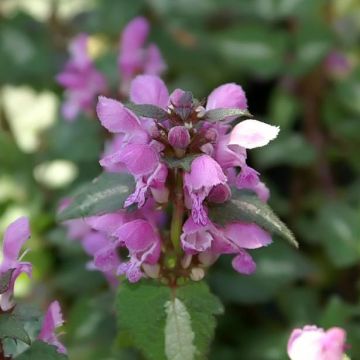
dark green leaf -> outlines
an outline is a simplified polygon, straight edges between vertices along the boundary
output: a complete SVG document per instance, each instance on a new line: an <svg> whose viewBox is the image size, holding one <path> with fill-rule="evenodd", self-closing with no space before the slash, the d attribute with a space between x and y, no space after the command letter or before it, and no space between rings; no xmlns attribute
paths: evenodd
<svg viewBox="0 0 360 360"><path fill-rule="evenodd" d="M302 253L289 246L284 242L277 241L269 246L258 249L251 253L257 266L255 273L250 276L243 276L237 273L232 269L231 262L231 258L221 257L218 261L217 267L210 273L210 282L212 287L222 300L233 303L246 304L264 303L269 301L282 293L286 296L286 290L290 284L299 279L305 279L312 274L316 273L316 269L311 261Z"/></svg>
<svg viewBox="0 0 360 360"><path fill-rule="evenodd" d="M71 204L58 215L58 220L62 221L70 219L83 217L110 212L123 208L124 202L131 193L133 191L134 183L132 176L126 174L104 173L90 183L82 187L80 192L75 195Z"/></svg>
<svg viewBox="0 0 360 360"><path fill-rule="evenodd" d="M8 313L0 314L0 339L9 338L16 339L21 341L27 344L30 344L30 339L27 333L24 329L24 326L21 320L16 316Z"/></svg>
<svg viewBox="0 0 360 360"><path fill-rule="evenodd" d="M192 154L194 155L189 155L183 158L176 158L172 157L164 158L164 160L167 166L172 169L176 168L180 168L188 172L189 172L191 168L191 164L193 160L199 156L201 154Z"/></svg>
<svg viewBox="0 0 360 360"><path fill-rule="evenodd" d="M130 333L134 342L150 360L165 360L174 359L174 349L181 348L181 344L186 344L193 349L186 349L184 356L188 359L206 359L210 342L214 334L215 324L214 315L222 313L223 309L218 299L210 293L206 284L201 282L196 283L192 282L175 289L171 289L158 283L143 280L140 284L123 284L119 290L117 302L118 321L122 328ZM175 329L174 325L174 319L178 320L179 328ZM186 334L181 332L186 329Z"/></svg>
<svg viewBox="0 0 360 360"><path fill-rule="evenodd" d="M222 120L228 117L233 116L239 117L242 116L251 117L252 115L246 110L239 109L233 108L221 108L217 109L209 110L205 113L204 118L208 121L217 121Z"/></svg>
<svg viewBox="0 0 360 360"><path fill-rule="evenodd" d="M6 292L9 288L11 278L13 273L15 269L10 269L0 275L0 294L2 294Z"/></svg>
<svg viewBox="0 0 360 360"><path fill-rule="evenodd" d="M132 111L138 116L140 116L159 120L163 120L167 118L168 118L168 114L166 111L161 108L151 104L139 104L129 103L125 106Z"/></svg>
<svg viewBox="0 0 360 360"><path fill-rule="evenodd" d="M16 357L16 360L65 360L69 358L65 355L58 352L57 351L56 347L40 341L35 341L25 352Z"/></svg>
<svg viewBox="0 0 360 360"><path fill-rule="evenodd" d="M232 198L224 204L210 208L210 216L214 222L223 225L233 221L243 221L257 224L267 231L274 234L282 237L289 241L294 246L298 247L298 244L293 234L281 220L277 216L269 206L258 198L256 194L246 190L239 190L235 188L232 188Z"/></svg>

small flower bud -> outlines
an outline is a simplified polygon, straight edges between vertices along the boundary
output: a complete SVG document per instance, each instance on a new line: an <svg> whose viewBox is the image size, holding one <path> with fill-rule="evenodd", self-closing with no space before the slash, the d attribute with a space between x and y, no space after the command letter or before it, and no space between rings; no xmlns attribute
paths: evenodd
<svg viewBox="0 0 360 360"><path fill-rule="evenodd" d="M187 254L182 258L181 262L181 266L185 269L189 267L191 263L192 259L192 255L191 254Z"/></svg>
<svg viewBox="0 0 360 360"><path fill-rule="evenodd" d="M220 184L216 186L209 192L208 199L210 202L217 203L223 203L231 198L231 191L230 187L226 184Z"/></svg>
<svg viewBox="0 0 360 360"><path fill-rule="evenodd" d="M203 118L205 116L206 110L203 106L198 106L195 110L197 114L198 119L199 118Z"/></svg>
<svg viewBox="0 0 360 360"><path fill-rule="evenodd" d="M205 275L205 273L204 269L200 268L193 268L191 271L190 276L191 280L195 281L199 281L203 279Z"/></svg>
<svg viewBox="0 0 360 360"><path fill-rule="evenodd" d="M185 149L189 144L190 142L190 135L188 130L183 126L176 126L172 128L171 128L168 135L168 139L170 144L175 148Z"/></svg>
<svg viewBox="0 0 360 360"><path fill-rule="evenodd" d="M216 142L218 140L219 136L217 129L211 128L206 131L205 136L206 139L211 142Z"/></svg>
<svg viewBox="0 0 360 360"><path fill-rule="evenodd" d="M159 278L160 271L160 267L159 264L149 265L151 264L144 263L142 266L144 272L148 277L156 279L157 278Z"/></svg>
<svg viewBox="0 0 360 360"><path fill-rule="evenodd" d="M202 265L207 267L210 266L215 263L219 256L218 254L215 254L211 252L203 252L199 254L198 257L199 260Z"/></svg>

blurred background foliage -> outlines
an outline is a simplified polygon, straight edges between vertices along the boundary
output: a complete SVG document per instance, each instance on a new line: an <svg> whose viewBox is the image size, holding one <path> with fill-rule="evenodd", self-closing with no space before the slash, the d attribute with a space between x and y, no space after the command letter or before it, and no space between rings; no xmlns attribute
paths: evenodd
<svg viewBox="0 0 360 360"><path fill-rule="evenodd" d="M104 135L97 121L84 115L73 124L61 120L59 109L63 91L53 80L67 58L67 45L72 37L80 32L91 34L90 50L98 68L103 71L112 87L116 90L120 81L116 66L119 36L124 25L135 16L144 14L152 23L151 40L159 45L168 65L165 79L171 90L178 87L190 90L201 100L215 87L226 82L238 82L247 92L250 111L258 118L281 127L280 137L265 148L253 151L250 159L272 191L270 204L294 231L301 245L299 252L280 242L254 252L258 267L255 275L248 277L236 274L226 261L220 261L212 270L208 280L214 291L226 305L226 314L220 318L210 359L286 360L286 341L292 327L313 323L326 327L337 325L348 330L349 354L354 359L360 358L360 86L360 3L356 0L99 0L1 0L0 9L0 230L18 215L30 215L33 233L27 258L34 263L34 280L22 278L17 285L17 294L25 302L34 302L43 308L52 298L58 298L63 305L67 322L65 339L71 359L81 360L140 359L139 355L127 349L126 333L117 338L112 303L113 294L100 274L84 269L88 259L78 243L68 240L64 229L54 221L59 200L77 186L100 173L98 161L104 142Z"/></svg>

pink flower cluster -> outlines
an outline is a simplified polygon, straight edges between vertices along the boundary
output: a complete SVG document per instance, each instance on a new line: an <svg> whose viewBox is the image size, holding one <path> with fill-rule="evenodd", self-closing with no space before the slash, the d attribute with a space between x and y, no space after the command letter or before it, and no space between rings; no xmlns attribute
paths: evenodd
<svg viewBox="0 0 360 360"><path fill-rule="evenodd" d="M32 267L31 263L22 261L19 255L22 247L28 238L30 238L30 231L29 220L25 217L21 217L9 225L4 234L2 253L3 253L3 259L0 265L0 278L3 282L4 276L7 280L10 273L10 276L7 287L4 292L0 294L0 317L2 312L11 312L15 305L13 301L13 297L14 287L16 280L21 273L25 273L31 277L32 271ZM55 332L57 327L62 326L63 322L60 306L58 302L54 301L49 307L46 313L38 339L51 345L56 346L58 351L62 353L66 353L65 347L59 340Z"/></svg>
<svg viewBox="0 0 360 360"><path fill-rule="evenodd" d="M214 261L220 254L235 254L232 262L234 269L243 274L251 274L257 266L246 249L253 249L268 245L271 241L271 236L256 224L237 221L222 227L208 218L208 206L212 204L221 204L231 197L231 186L241 189L248 189L257 193L260 199L266 201L269 195L267 188L259 179L259 174L246 163L246 150L265 145L277 136L279 129L256 120L246 120L241 122L232 129L230 123L234 117L226 117L214 122L206 119L207 111L215 109L246 109L246 98L242 87L232 83L223 85L217 88L210 94L204 107L187 92L177 89L170 95L162 79L153 75L139 75L132 82L130 88L130 99L133 104L155 106L163 110L164 116L162 120L138 116L121 102L100 96L97 107L97 113L102 125L109 131L118 136L117 147L101 159L100 164L108 171L125 171L133 175L136 183L135 190L125 202L125 208L136 204L140 211L145 208L150 213L160 206L165 209L170 202L177 204L177 197L181 197L185 208L184 213L181 240L181 247L188 260L182 262L204 266ZM160 233L156 224L143 215L139 218L123 220L126 215L117 215L122 217L110 234L113 249L124 247L129 251L129 261L121 263L117 269L117 274L126 274L129 280L133 282L138 281L145 273L144 266L153 266L158 263L161 256L160 249L166 247L167 237ZM166 162L167 158L183 159L189 156L194 157L189 171L171 169ZM174 180L177 176L180 180L181 188L180 193L174 193ZM106 252L107 260L113 259L113 253ZM89 225L94 227L92 219Z"/></svg>
<svg viewBox="0 0 360 360"><path fill-rule="evenodd" d="M57 82L66 89L66 100L62 107L62 113L65 119L69 121L74 121L79 113L82 111L92 114L97 95L102 94L108 91L108 86L105 78L96 68L90 56L88 49L89 38L87 34L80 34L73 39L69 47L70 57L63 71L57 77ZM120 43L120 48L118 56L118 68L121 79L121 94L127 95L130 82L137 74L154 74L159 75L167 68L158 48L155 44L150 44L146 47L146 40L149 34L149 24L145 18L141 17L137 17L128 24L123 31Z"/></svg>
<svg viewBox="0 0 360 360"><path fill-rule="evenodd" d="M70 237L80 240L86 251L93 258L87 268L101 270L112 284L116 284L116 276L124 274L131 282L135 282L144 276L161 277L168 253L181 251L183 269L191 275L194 268L200 269L209 266L222 254L233 254L233 269L244 274L250 274L255 271L256 265L248 251L271 244L271 236L256 224L237 221L221 226L209 218L208 212L209 206L222 204L231 198L231 187L252 190L264 203L269 198L269 191L259 177L259 173L247 164L247 150L263 146L276 137L279 132L278 128L253 119L245 120L232 127L232 123L236 117L223 110L247 110L247 98L241 86L233 83L221 85L211 92L206 103L201 103L185 90L177 89L170 94L162 79L158 76L166 67L159 50L154 44L145 45L149 30L147 21L140 17L130 22L123 31L118 60L118 66L122 79L121 87L135 106L151 107L156 110L158 116L139 116L122 102L113 98L99 96L96 111L103 127L113 134L113 139L99 162L106 172L127 172L133 176L136 184L134 191L126 200L123 209L115 213L67 221ZM189 158L193 161L188 171L170 166L167 159L183 160ZM179 234L175 236L167 213L178 212ZM101 87L89 87L83 81L83 89L93 101L96 92L101 92ZM73 58L63 73L64 78L71 74ZM80 71L74 71L80 79L91 78ZM218 111L217 119L209 118L210 111ZM96 73L91 63L87 61L89 73ZM119 256L119 249L125 250L125 258ZM130 207L137 207L136 211L126 211ZM76 96L69 96L78 104Z"/></svg>

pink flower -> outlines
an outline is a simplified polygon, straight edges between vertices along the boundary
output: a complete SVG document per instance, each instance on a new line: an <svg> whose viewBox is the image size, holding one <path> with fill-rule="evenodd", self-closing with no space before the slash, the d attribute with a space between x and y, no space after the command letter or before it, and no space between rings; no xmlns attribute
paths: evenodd
<svg viewBox="0 0 360 360"><path fill-rule="evenodd" d="M288 354L291 360L342 360L344 353L346 334L343 329L336 327L331 328L325 332L323 328L318 328L315 326L306 326L302 329L294 329L291 334L288 343Z"/></svg>
<svg viewBox="0 0 360 360"><path fill-rule="evenodd" d="M261 147L266 145L272 140L276 138L279 132L279 127L274 126L261 122L257 120L253 120L249 119L241 122L235 126L231 133L229 145L238 145L243 147L247 149L252 149L257 147Z"/></svg>
<svg viewBox="0 0 360 360"><path fill-rule="evenodd" d="M72 122L81 111L92 112L94 108L94 103L96 96L106 90L106 81L102 74L96 70L88 54L87 48L88 38L87 34L81 34L74 38L70 45L70 60L66 63L65 68L56 78L58 83L66 89L66 99L62 107L62 113L65 119Z"/></svg>
<svg viewBox="0 0 360 360"><path fill-rule="evenodd" d="M62 316L60 305L58 301L53 301L50 305L45 315L40 333L38 339L56 347L58 352L66 354L67 352L64 346L59 340L55 332L57 328L62 326L64 322Z"/></svg>
<svg viewBox="0 0 360 360"><path fill-rule="evenodd" d="M193 160L190 172L184 174L184 186L190 197L192 204L192 217L195 223L205 225L209 221L205 210L203 204L204 201L214 187L220 184L226 184L227 179L218 163L208 155L203 155Z"/></svg>
<svg viewBox="0 0 360 360"><path fill-rule="evenodd" d="M129 252L129 261L120 265L118 269L118 275L125 274L130 282L137 282L144 276L141 267L142 265L147 264L152 265L157 263L160 255L160 247L161 241L153 226L147 220L138 219L125 224L118 229L114 234L118 238L118 243L126 247Z"/></svg>
<svg viewBox="0 0 360 360"><path fill-rule="evenodd" d="M0 308L4 311L10 310L13 306L12 298L16 279L21 273L25 273L31 276L32 270L32 265L29 263L20 261L19 257L20 251L24 243L30 236L29 220L25 217L20 217L8 226L5 232L3 240L3 259L0 265L0 277L12 269L12 272L8 288L5 292L0 295Z"/></svg>
<svg viewBox="0 0 360 360"><path fill-rule="evenodd" d="M233 83L228 83L220 86L213 90L208 97L207 102L206 109L208 110L222 108L238 108L243 110L247 109L247 101L245 93L240 85Z"/></svg>
<svg viewBox="0 0 360 360"><path fill-rule="evenodd" d="M122 77L122 89L124 93L128 92L131 80L138 74L146 74L159 75L166 70L166 65L157 46L152 44L145 46L146 41L148 37L150 28L148 21L142 17L137 17L127 24L123 31L121 39L119 56L118 57L118 65L119 71Z"/></svg>

